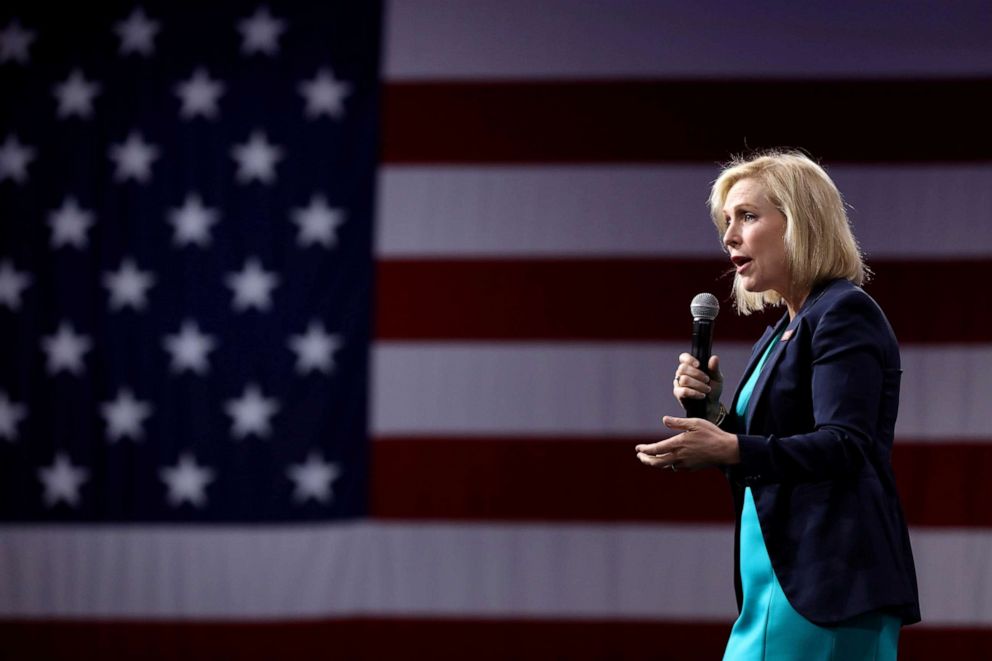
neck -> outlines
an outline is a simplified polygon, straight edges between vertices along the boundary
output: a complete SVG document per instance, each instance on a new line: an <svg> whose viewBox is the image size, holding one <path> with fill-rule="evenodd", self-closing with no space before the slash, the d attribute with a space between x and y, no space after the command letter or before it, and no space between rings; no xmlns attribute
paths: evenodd
<svg viewBox="0 0 992 661"><path fill-rule="evenodd" d="M802 306L809 294L809 290L797 293L793 292L788 294L789 295L783 294L782 296L787 308L790 320L794 319L799 310Z"/></svg>

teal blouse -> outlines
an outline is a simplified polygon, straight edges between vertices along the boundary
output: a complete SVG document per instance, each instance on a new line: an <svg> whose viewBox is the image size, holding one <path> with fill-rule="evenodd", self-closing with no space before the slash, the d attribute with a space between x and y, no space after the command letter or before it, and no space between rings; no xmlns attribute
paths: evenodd
<svg viewBox="0 0 992 661"><path fill-rule="evenodd" d="M866 613L836 626L825 627L814 624L802 616L791 606L774 572L764 541L751 489L746 487L740 528L740 568L743 590L743 603L741 612L733 627L724 655L724 661L761 661L801 659L811 661L894 661L897 657L898 638L901 624L897 617L877 612ZM780 334L771 339L757 365L742 388L737 402L736 413L744 419L756 383L773 348L779 340Z"/></svg>

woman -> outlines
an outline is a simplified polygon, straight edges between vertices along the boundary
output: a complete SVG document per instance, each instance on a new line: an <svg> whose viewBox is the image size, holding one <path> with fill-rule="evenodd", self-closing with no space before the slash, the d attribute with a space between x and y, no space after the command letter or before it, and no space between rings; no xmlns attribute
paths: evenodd
<svg viewBox="0 0 992 661"><path fill-rule="evenodd" d="M730 164L713 184L710 200L711 215L735 269L734 298L739 312L746 315L767 305L784 305L787 313L757 342L729 410L720 401L723 382L717 355L711 358L706 374L689 354L680 355L673 391L676 399L705 399L707 419L664 417L665 426L683 432L666 440L636 447L642 463L675 471L721 466L729 479L736 504L735 574L739 611L724 659L895 659L900 625L920 621L914 562L890 463L901 373L898 348L892 329L878 305L860 288L866 271L838 190L822 168L800 153L776 151Z"/></svg>

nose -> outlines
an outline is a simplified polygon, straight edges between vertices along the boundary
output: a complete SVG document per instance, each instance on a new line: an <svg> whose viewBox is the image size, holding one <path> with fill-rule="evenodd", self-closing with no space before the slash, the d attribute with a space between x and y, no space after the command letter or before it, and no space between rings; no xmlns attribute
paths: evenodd
<svg viewBox="0 0 992 661"><path fill-rule="evenodd" d="M738 228L738 224L733 221L730 221L723 235L723 242L726 248L730 249L739 245L740 243L740 238Z"/></svg>

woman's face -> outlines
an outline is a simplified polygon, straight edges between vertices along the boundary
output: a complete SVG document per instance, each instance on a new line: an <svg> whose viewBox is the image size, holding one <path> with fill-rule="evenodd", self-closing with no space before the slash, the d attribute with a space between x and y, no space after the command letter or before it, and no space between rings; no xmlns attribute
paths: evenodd
<svg viewBox="0 0 992 661"><path fill-rule="evenodd" d="M789 269L784 237L786 226L786 217L770 201L763 184L755 179L742 179L732 186L726 198L723 213L728 226L723 238L738 275L745 289L750 292L775 291L788 299L790 282Z"/></svg>

